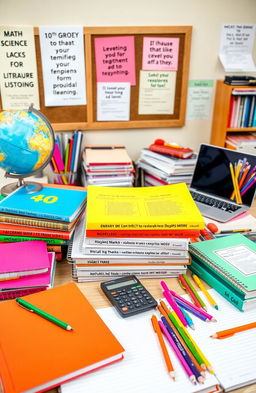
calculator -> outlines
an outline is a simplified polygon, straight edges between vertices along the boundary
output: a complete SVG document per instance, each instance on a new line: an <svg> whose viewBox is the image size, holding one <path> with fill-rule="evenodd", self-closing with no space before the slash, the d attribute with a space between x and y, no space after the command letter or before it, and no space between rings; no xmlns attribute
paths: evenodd
<svg viewBox="0 0 256 393"><path fill-rule="evenodd" d="M114 280L102 282L101 284L101 288L110 301L120 314L124 318L146 311L157 306L157 302L138 279L135 275L129 275Z"/></svg>

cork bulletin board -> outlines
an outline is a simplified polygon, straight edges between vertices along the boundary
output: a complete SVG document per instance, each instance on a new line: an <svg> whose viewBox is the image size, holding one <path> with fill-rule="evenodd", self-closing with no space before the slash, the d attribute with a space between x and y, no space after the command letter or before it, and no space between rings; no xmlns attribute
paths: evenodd
<svg viewBox="0 0 256 393"><path fill-rule="evenodd" d="M44 92L42 68L38 26L34 28L38 78L40 101L40 110L48 119L51 123L55 131L65 131L77 129L84 130L97 130L146 128L177 127L182 127L185 122L190 53L192 30L192 26L161 26L141 27L137 26L127 27L83 27L84 37L84 51L86 75L86 89L87 105L61 106L56 106L46 107L44 104ZM131 83L130 94L130 108L129 119L125 121L101 121L97 120L97 70L96 71L97 55L95 45L95 39L107 37L113 40L113 46L115 43L115 37L133 37L134 43L134 49L135 83ZM150 39L150 38L162 40L167 39L171 40L176 39L179 43L177 55L177 61L175 87L173 94L173 109L171 113L167 114L139 114L139 107L140 81L140 74L143 67L143 51L144 39ZM0 96L0 111L2 109Z"/></svg>

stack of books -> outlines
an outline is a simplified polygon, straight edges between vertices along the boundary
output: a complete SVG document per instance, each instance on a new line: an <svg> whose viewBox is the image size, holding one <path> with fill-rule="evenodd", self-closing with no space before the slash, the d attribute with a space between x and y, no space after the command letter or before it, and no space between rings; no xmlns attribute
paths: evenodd
<svg viewBox="0 0 256 393"><path fill-rule="evenodd" d="M171 155L153 151L147 148L143 148L141 151L140 156L136 164L137 168L143 170L144 176L144 186L159 186L163 185L181 183L185 183L189 185L192 179L192 175L195 167L197 155L196 153L193 153L191 157L187 158L180 158L172 156Z"/></svg>
<svg viewBox="0 0 256 393"><path fill-rule="evenodd" d="M133 186L134 178L134 167L132 161L127 152L125 146L121 145L86 145L83 152L82 171L81 181L84 186L91 185L122 187L129 187Z"/></svg>
<svg viewBox="0 0 256 393"><path fill-rule="evenodd" d="M54 184L47 184L39 191L32 193L28 193L26 187L22 186L0 201L0 242L11 242L33 240L41 240L47 242L48 251L54 251L57 260L62 260L64 245L68 245L75 227L85 210L86 198L87 193L83 187L52 185Z"/></svg>
<svg viewBox="0 0 256 393"><path fill-rule="evenodd" d="M188 242L190 237L198 237L200 230L204 228L204 221L185 184L184 183L162 187L115 188L111 187L88 186L88 192L86 213L84 223L80 222L76 229L72 245L69 250L69 257L73 264L73 277L80 282L90 280L103 280L129 274L135 274L140 277L176 277L180 274L185 272L190 261L188 250Z"/></svg>
<svg viewBox="0 0 256 393"><path fill-rule="evenodd" d="M255 154L256 150L256 133L252 132L240 133L235 132L237 133L228 133L226 137L225 145L226 147L234 150L238 150L244 152Z"/></svg>
<svg viewBox="0 0 256 393"><path fill-rule="evenodd" d="M256 302L256 275L255 271L256 261L256 243L239 233L227 236L219 237L211 240L190 244L189 248L192 259L191 265L189 266L190 270L200 277L224 297L228 301L241 311L255 308Z"/></svg>
<svg viewBox="0 0 256 393"><path fill-rule="evenodd" d="M232 91L227 127L230 128L241 128L256 127L256 88L250 87L252 88L234 88Z"/></svg>
<svg viewBox="0 0 256 393"><path fill-rule="evenodd" d="M55 270L55 256L54 252L48 252L46 243L42 241L24 241L26 242L0 244L1 263L0 268L0 300L10 299L48 289L53 286Z"/></svg>

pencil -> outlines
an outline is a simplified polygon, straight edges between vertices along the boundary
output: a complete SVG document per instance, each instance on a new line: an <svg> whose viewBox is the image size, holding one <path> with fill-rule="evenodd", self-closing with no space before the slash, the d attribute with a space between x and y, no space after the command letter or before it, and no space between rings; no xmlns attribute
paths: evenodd
<svg viewBox="0 0 256 393"><path fill-rule="evenodd" d="M160 346L163 354L168 372L173 380L175 380L175 373L171 360L164 341L159 324L157 319L155 315L154 314L151 318L152 325L154 330L157 335Z"/></svg>
<svg viewBox="0 0 256 393"><path fill-rule="evenodd" d="M202 282L197 275L193 274L192 273L192 277L198 286L204 294L206 298L207 298L209 302L214 308L218 310L218 306L214 299L213 298L210 294L205 287Z"/></svg>
<svg viewBox="0 0 256 393"><path fill-rule="evenodd" d="M194 287L189 279L186 274L183 274L182 276L191 290L198 301L199 303L199 307L202 307L206 312L207 310L207 308L204 302Z"/></svg>
<svg viewBox="0 0 256 393"><path fill-rule="evenodd" d="M254 328L256 328L256 322L252 322L252 323L247 324L224 330L217 332L209 337L212 337L210 338L224 339L230 337L239 332L247 330Z"/></svg>
<svg viewBox="0 0 256 393"><path fill-rule="evenodd" d="M230 170L233 186L235 192L236 202L239 203L240 203L239 200L239 194L238 187L235 175L234 170L232 163L230 163Z"/></svg>

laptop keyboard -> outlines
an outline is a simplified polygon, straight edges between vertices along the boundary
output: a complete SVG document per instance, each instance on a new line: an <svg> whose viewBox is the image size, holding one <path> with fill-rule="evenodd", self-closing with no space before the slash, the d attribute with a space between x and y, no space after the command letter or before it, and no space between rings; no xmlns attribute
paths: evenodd
<svg viewBox="0 0 256 393"><path fill-rule="evenodd" d="M212 197L206 196L193 191L190 191L194 201L198 202L217 208L228 212L232 212L237 210L241 208L241 206L234 205L227 202L218 200Z"/></svg>

